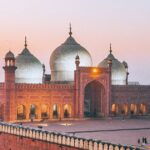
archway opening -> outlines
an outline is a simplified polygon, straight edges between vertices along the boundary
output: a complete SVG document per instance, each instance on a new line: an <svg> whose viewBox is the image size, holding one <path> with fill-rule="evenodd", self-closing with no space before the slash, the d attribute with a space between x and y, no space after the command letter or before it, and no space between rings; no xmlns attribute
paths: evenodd
<svg viewBox="0 0 150 150"><path fill-rule="evenodd" d="M46 104L42 105L41 110L41 118L44 119L48 119L49 117L49 109L48 105L44 105Z"/></svg>
<svg viewBox="0 0 150 150"><path fill-rule="evenodd" d="M131 104L130 107L130 111L131 115L135 115L137 112L137 105L135 104Z"/></svg>
<svg viewBox="0 0 150 150"><path fill-rule="evenodd" d="M71 115L71 106L67 104L65 104L64 107L64 118L69 118Z"/></svg>
<svg viewBox="0 0 150 150"><path fill-rule="evenodd" d="M53 106L53 118L56 119L57 119L59 115L58 112L58 106L59 105L55 104Z"/></svg>
<svg viewBox="0 0 150 150"><path fill-rule="evenodd" d="M23 105L18 105L17 108L17 120L22 120L26 118L25 106Z"/></svg>
<svg viewBox="0 0 150 150"><path fill-rule="evenodd" d="M101 116L102 111L101 108L102 91L102 87L100 83L96 81L94 81L90 82L90 83L86 85L84 92L84 116L87 117L97 117Z"/></svg>
<svg viewBox="0 0 150 150"><path fill-rule="evenodd" d="M114 116L118 114L119 108L118 109L118 104L112 104L112 106L111 111Z"/></svg>
<svg viewBox="0 0 150 150"><path fill-rule="evenodd" d="M142 103L143 104L140 104L139 112L142 116L143 115L146 113L146 105Z"/></svg>
<svg viewBox="0 0 150 150"><path fill-rule="evenodd" d="M121 110L121 114L124 115L128 115L128 105L127 104L123 104Z"/></svg>
<svg viewBox="0 0 150 150"><path fill-rule="evenodd" d="M36 105L32 104L30 107L30 118L32 119L36 119L37 115L36 114Z"/></svg>

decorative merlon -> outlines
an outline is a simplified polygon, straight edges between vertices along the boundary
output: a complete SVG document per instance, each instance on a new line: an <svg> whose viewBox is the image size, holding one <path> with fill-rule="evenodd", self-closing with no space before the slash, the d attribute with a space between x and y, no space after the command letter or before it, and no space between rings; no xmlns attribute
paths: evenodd
<svg viewBox="0 0 150 150"><path fill-rule="evenodd" d="M81 138L60 133L45 131L41 129L31 128L32 127L27 127L20 125L8 123L0 122L0 131L1 137L3 133L4 133L13 135L26 138L30 138L34 140L40 140L44 142L56 143L57 144L73 147L77 148L93 150L96 146L98 150L105 147L105 150L112 148L115 150L118 149L118 150L122 149L131 150L135 150L137 149L130 146L126 146L114 144L106 142L103 142L99 140L89 139Z"/></svg>

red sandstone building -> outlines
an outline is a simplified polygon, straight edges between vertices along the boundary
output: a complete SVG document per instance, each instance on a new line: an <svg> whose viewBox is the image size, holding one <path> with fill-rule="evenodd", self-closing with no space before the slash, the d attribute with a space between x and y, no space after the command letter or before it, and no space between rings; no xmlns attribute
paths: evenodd
<svg viewBox="0 0 150 150"><path fill-rule="evenodd" d="M66 41L54 50L50 58L50 65L51 75L45 74L45 68L37 58L28 50L26 40L25 41L25 47L21 53L16 58L12 52L8 52L5 57L5 65L3 68L5 72L5 79L4 83L0 83L0 119L6 121L26 120L33 119L57 119L72 118L95 117L124 116L130 117L137 115L148 115L150 112L150 86L146 85L132 84L128 83L128 66L126 62L121 63L113 56L111 46L109 54L98 66L92 66L92 59L88 51L75 41L75 40L70 29L69 36Z"/></svg>

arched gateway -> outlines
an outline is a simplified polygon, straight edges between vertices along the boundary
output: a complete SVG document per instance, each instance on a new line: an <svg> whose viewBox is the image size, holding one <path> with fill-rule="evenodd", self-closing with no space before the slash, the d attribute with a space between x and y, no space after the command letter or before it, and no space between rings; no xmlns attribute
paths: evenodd
<svg viewBox="0 0 150 150"><path fill-rule="evenodd" d="M101 116L102 110L102 103L104 90L103 86L97 81L95 80L91 82L86 85L84 92L84 117L97 117Z"/></svg>
<svg viewBox="0 0 150 150"><path fill-rule="evenodd" d="M110 68L90 67L79 67L79 65L75 71L75 114L76 116L81 118L86 117L96 117L105 116L105 117L109 116L110 112L111 104L110 105L111 99L111 77Z"/></svg>

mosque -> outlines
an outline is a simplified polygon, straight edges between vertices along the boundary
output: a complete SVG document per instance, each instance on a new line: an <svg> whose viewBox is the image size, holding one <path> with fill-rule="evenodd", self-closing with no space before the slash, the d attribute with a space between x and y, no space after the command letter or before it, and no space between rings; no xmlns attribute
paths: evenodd
<svg viewBox="0 0 150 150"><path fill-rule="evenodd" d="M128 82L128 65L125 61L121 62L113 55L111 45L110 46L109 55L96 66L92 66L92 59L90 53L75 40L72 35L71 26L70 29L69 36L64 43L57 47L50 56L50 68L51 74L45 74L45 67L30 51L27 46L26 37L24 48L21 53L16 56L10 51L5 55L5 64L3 67L5 75L5 81L0 84L0 119L4 121L30 120L57 119L69 119L89 117L117 117L121 116L128 117L141 116L150 114L150 85L132 84Z"/></svg>

